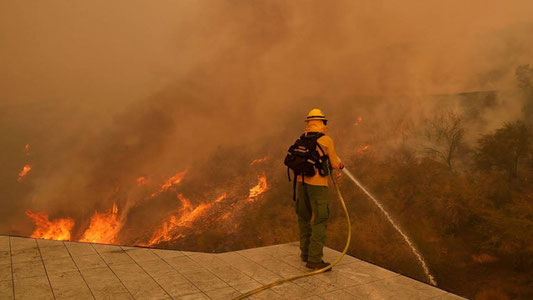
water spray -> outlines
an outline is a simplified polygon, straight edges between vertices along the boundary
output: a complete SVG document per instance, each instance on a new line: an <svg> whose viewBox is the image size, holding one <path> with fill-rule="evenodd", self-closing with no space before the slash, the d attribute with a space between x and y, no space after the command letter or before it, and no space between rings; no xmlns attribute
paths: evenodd
<svg viewBox="0 0 533 300"><path fill-rule="evenodd" d="M345 167L343 171L376 205L380 209L387 219L396 230L400 234L420 263L429 281L432 285L436 286L437 284L434 278L431 274L424 259L409 238L395 222L390 215L384 208L380 202L355 178Z"/></svg>

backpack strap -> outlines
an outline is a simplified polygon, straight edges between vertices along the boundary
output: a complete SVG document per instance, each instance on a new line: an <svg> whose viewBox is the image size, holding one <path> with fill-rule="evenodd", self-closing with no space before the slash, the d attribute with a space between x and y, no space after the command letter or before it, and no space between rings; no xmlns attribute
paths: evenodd
<svg viewBox="0 0 533 300"><path fill-rule="evenodd" d="M295 172L293 180L293 201L296 201L296 193L297 179L298 175L300 175L302 178L302 183L304 191L304 192L307 196L307 190L305 182L304 175L303 174L296 174Z"/></svg>
<svg viewBox="0 0 533 300"><path fill-rule="evenodd" d="M293 185L293 201L296 201L296 193L297 177L298 175L295 173L294 172ZM303 179L303 176L302 177Z"/></svg>
<svg viewBox="0 0 533 300"><path fill-rule="evenodd" d="M325 135L324 133L318 132L307 132L309 133L304 133L304 135L301 135L306 137L308 136L307 134L313 135L312 136L312 137L320 150L322 151L322 153L324 156L327 155L325 151L323 149L318 142L318 139Z"/></svg>
<svg viewBox="0 0 533 300"><path fill-rule="evenodd" d="M305 194L307 198L309 198L307 188L304 177L302 174L302 184L304 192L304 194Z"/></svg>
<svg viewBox="0 0 533 300"><path fill-rule="evenodd" d="M323 155L323 156L327 156L328 155L323 149L318 142L318 140L316 143L319 148L321 151Z"/></svg>

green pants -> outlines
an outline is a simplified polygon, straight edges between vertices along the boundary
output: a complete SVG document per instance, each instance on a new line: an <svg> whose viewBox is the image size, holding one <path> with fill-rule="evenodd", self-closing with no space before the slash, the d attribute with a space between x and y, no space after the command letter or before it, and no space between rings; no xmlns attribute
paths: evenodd
<svg viewBox="0 0 533 300"><path fill-rule="evenodd" d="M299 229L300 233L300 248L303 255L308 255L308 261L313 262L322 262L323 250L326 240L326 234L327 224L329 217L329 209L328 188L325 186L320 186L298 183L297 193L296 212L298 216Z"/></svg>

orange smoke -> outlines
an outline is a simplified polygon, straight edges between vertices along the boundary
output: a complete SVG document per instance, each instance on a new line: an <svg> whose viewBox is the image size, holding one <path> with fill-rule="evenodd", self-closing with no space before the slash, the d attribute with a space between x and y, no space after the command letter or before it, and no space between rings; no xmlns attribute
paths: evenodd
<svg viewBox="0 0 533 300"><path fill-rule="evenodd" d="M22 172L19 172L17 181L20 182L22 182L23 178L30 172L32 168L31 165L27 164L26 164L21 171Z"/></svg>
<svg viewBox="0 0 533 300"><path fill-rule="evenodd" d="M43 212L33 212L27 209L26 214L27 216L33 219L36 227L30 237L33 238L49 239L54 240L70 240L71 236L71 231L75 223L73 219L69 218L61 219L56 219L50 222L48 215Z"/></svg>
<svg viewBox="0 0 533 300"><path fill-rule="evenodd" d="M356 126L358 126L363 120L361 116L359 116L354 124Z"/></svg>
<svg viewBox="0 0 533 300"><path fill-rule="evenodd" d="M259 196L268 190L268 186L266 177L267 176L263 175L258 177L258 181L257 185L251 188L249 192L249 196L248 198L249 202L254 202L257 198Z"/></svg>
<svg viewBox="0 0 533 300"><path fill-rule="evenodd" d="M115 242L116 237L121 229L123 224L118 218L118 209L115 203L112 208L109 212L101 213L95 212L91 219L90 224L79 241L86 242L99 243L103 243L110 244Z"/></svg>
<svg viewBox="0 0 533 300"><path fill-rule="evenodd" d="M250 164L250 166L252 166L259 163L264 162L269 158L266 157L262 158L253 160Z"/></svg>

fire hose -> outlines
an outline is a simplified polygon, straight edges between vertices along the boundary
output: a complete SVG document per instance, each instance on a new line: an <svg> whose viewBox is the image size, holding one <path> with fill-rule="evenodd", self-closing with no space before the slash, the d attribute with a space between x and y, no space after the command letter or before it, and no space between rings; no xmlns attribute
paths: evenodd
<svg viewBox="0 0 533 300"><path fill-rule="evenodd" d="M276 281L265 285L234 298L234 300L244 299L252 295L260 292L267 289L296 279L314 275L324 272L332 268L340 262L347 251L350 244L351 238L351 224L347 208L345 202L337 184L332 174L330 172L330 177L334 185L346 217L348 228L348 234L346 244L343 251L339 257L327 267L317 270L305 273L295 275L285 278Z"/></svg>

